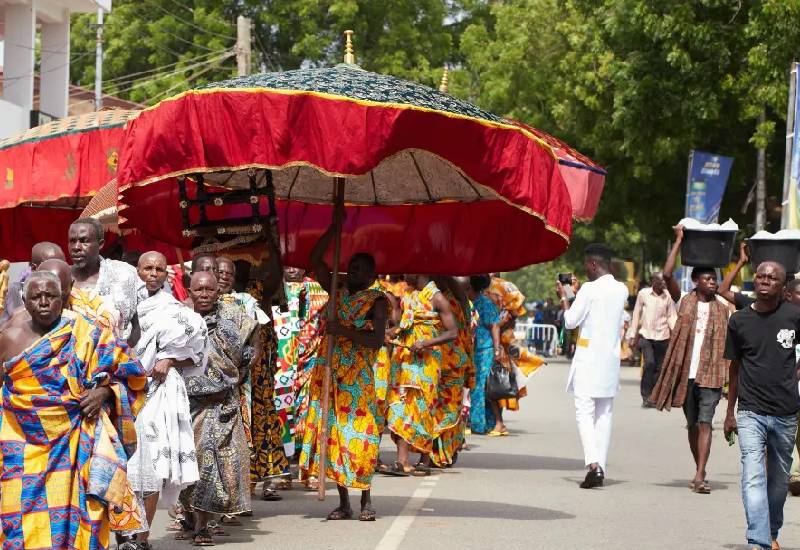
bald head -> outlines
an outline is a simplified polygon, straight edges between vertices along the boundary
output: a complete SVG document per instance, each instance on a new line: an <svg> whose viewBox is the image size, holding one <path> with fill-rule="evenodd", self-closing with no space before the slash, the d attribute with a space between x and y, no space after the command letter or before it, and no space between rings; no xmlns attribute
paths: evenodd
<svg viewBox="0 0 800 550"><path fill-rule="evenodd" d="M36 271L44 261L51 259L58 259L65 262L65 255L61 248L57 244L50 242L39 242L32 247L30 264L32 270Z"/></svg>
<svg viewBox="0 0 800 550"><path fill-rule="evenodd" d="M786 284L786 271L782 265L773 261L759 263L754 279L754 283L756 294L756 303L767 310L778 304L783 294Z"/></svg>
<svg viewBox="0 0 800 550"><path fill-rule="evenodd" d="M156 251L150 251L141 255L137 264L137 273L140 279L144 282L149 295L153 295L160 291L163 287L167 278L167 261L164 255Z"/></svg>
<svg viewBox="0 0 800 550"><path fill-rule="evenodd" d="M213 310L219 296L219 289L217 279L213 272L207 271L199 271L192 274L190 285L189 293L193 303L195 311L202 315L208 314Z"/></svg>
<svg viewBox="0 0 800 550"><path fill-rule="evenodd" d="M59 278L63 303L67 305L73 284L73 280L71 268L65 261L58 259L49 259L40 264L37 272L49 272L55 275Z"/></svg>

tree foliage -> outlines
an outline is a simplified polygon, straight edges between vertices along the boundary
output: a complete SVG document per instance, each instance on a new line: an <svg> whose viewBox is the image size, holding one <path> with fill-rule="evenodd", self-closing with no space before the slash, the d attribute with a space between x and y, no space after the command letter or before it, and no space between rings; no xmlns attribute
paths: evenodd
<svg viewBox="0 0 800 550"><path fill-rule="evenodd" d="M768 151L768 191L773 205L779 202L783 169L783 138L789 64L800 55L800 0L432 0L117 0L107 21L105 75L107 92L147 103L201 83L231 76L236 68L232 58L220 58L234 47L236 15L245 15L253 20L254 69L270 71L333 65L342 60L344 29L354 29L357 60L362 67L437 86L443 64L451 66L451 92L497 113L527 122L563 139L608 168L607 186L595 222L576 226L572 248L557 266L531 268L524 276L552 285L551 271L579 269L583 247L588 241L608 241L620 257L633 257L640 265L663 262L671 225L682 217L688 152L694 148L736 157L722 209L722 218L732 216L744 227L753 217L753 203L744 214L741 210L754 183L756 146ZM72 81L90 86L94 77L92 15L74 18ZM530 290L540 294L545 283L531 283Z"/></svg>

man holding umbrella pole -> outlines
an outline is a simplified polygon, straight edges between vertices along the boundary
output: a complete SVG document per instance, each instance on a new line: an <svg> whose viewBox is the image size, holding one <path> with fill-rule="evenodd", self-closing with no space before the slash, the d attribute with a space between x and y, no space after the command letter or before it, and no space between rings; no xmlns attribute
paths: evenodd
<svg viewBox="0 0 800 550"><path fill-rule="evenodd" d="M374 257L365 253L354 254L349 260L345 284L338 287L338 243L334 243L335 251L333 265L328 267L323 258L331 242L339 237L345 217L344 205L339 202L335 207L332 226L321 237L312 251L311 260L315 277L331 298L324 345L320 349L310 383L308 413L299 463L302 477L318 476L322 487L326 476L336 482L340 500L339 506L328 515L327 520L345 520L354 516L349 499L349 488L362 489L360 521L374 521L376 516L370 497L371 481L376 468L380 441L373 365L384 342L389 303L384 293L373 286L377 278ZM327 440L327 453L317 444ZM330 373L330 384L325 380L328 369Z"/></svg>

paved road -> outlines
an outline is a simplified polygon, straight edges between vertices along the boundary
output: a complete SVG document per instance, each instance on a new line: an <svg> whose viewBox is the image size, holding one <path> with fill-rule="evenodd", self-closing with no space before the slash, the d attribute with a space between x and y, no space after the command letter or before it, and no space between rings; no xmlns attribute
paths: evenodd
<svg viewBox="0 0 800 550"><path fill-rule="evenodd" d="M348 550L487 549L501 548L584 549L744 549L744 519L739 490L738 448L729 448L721 435L722 416L718 410L709 474L714 489L711 495L693 495L686 486L693 472L681 411L665 413L640 409L637 369L623 368L622 391L615 404L615 422L606 488L589 491L578 490L577 484L583 478L583 464L571 399L563 390L568 365L559 363L549 365L536 376L520 412L511 414L507 422L513 434L506 438L471 437L472 450L462 455L457 468L426 479L375 477L374 500L380 518L373 524L322 521L336 503L334 487L327 502L317 502L315 495L299 490L285 492L282 503L254 502L256 518L232 530L232 536L217 540L227 549L263 547L284 550L344 549ZM790 498L786 507L786 522L781 538L784 549L800 549L800 498ZM173 541L164 529L167 514L159 512L152 539L156 549L187 548L189 543Z"/></svg>

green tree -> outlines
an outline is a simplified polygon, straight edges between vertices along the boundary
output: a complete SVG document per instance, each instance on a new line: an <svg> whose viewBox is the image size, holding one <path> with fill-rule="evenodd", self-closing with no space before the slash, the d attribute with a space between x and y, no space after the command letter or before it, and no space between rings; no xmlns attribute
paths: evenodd
<svg viewBox="0 0 800 550"><path fill-rule="evenodd" d="M784 116L778 108L785 100L786 69L799 47L794 27L777 37L772 25L780 20L779 30L791 26L798 2L730 2L726 0L676 0L664 3L641 0L511 0L492 4L490 17L470 24L460 42L469 89L464 93L488 108L524 120L566 140L608 168L607 185L598 215L589 228L596 240L608 240L614 223L640 231L645 256L662 260L671 225L682 217L688 150L709 150L736 157L734 169L723 206L722 217L733 216L743 225L744 218L739 211L752 184L755 171L754 136L764 135L770 148L769 192L780 195L782 144L769 133ZM767 104L767 124L757 130L754 116Z"/></svg>
<svg viewBox="0 0 800 550"><path fill-rule="evenodd" d="M231 77L235 74L235 62L233 56L235 41L235 18L224 3L206 0L124 0L114 2L113 11L106 17L104 32L104 92L142 103L152 103L176 93L204 83ZM73 15L72 26L72 51L78 54L94 52L95 47L94 35L91 31L97 21L94 14ZM93 86L95 74L94 55L83 55L71 65L71 81L88 87Z"/></svg>

